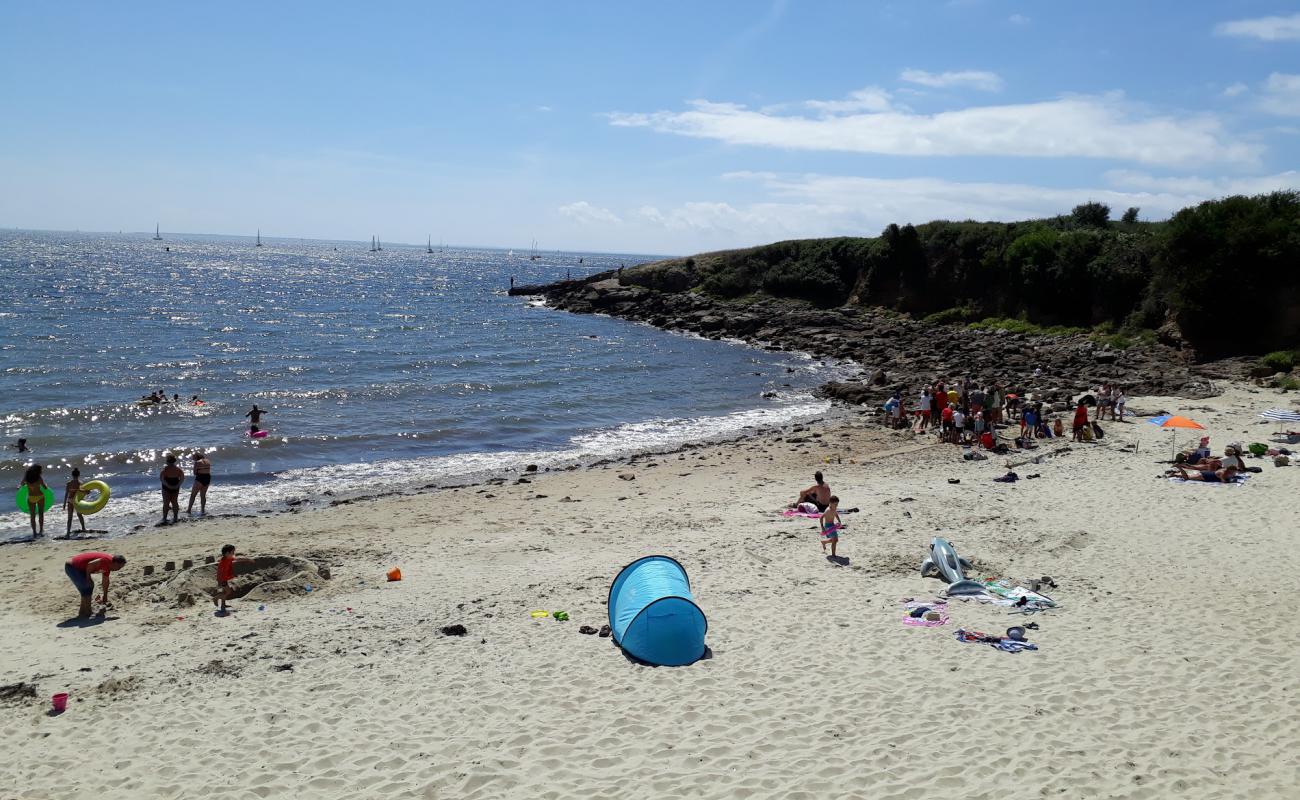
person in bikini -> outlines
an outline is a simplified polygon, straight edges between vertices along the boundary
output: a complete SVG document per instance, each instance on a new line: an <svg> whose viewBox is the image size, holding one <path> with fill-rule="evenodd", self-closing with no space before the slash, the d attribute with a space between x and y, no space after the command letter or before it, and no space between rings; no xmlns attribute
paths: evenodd
<svg viewBox="0 0 1300 800"><path fill-rule="evenodd" d="M193 456L194 481L187 509L187 514L192 514L194 502L197 494L200 500L200 516L204 515L206 511L206 495L212 479L212 467L211 463L203 452L195 452Z"/></svg>
<svg viewBox="0 0 1300 800"><path fill-rule="evenodd" d="M166 459L166 465L160 473L161 488L163 499L163 511L162 524L166 524L168 509L172 511L173 516L172 523L178 522L179 508L179 494L185 475L184 471L177 465L176 455L168 455Z"/></svg>
<svg viewBox="0 0 1300 800"><path fill-rule="evenodd" d="M45 491L47 486L42 476L42 466L38 464L33 464L26 469L23 480L19 483L20 488L24 486L28 489L28 507L33 538L43 537L45 504Z"/></svg>
<svg viewBox="0 0 1300 800"><path fill-rule="evenodd" d="M794 507L802 503L809 502L813 503L819 511L825 511L831 500L831 489L825 482L822 472L818 471L814 475L816 483L800 493Z"/></svg>
<svg viewBox="0 0 1300 800"><path fill-rule="evenodd" d="M63 505L67 512L67 536L71 534L72 523L74 512L79 522L81 531L85 533L86 529L84 517L76 507L76 502L82 494L79 469L73 468L71 478L66 484Z"/></svg>

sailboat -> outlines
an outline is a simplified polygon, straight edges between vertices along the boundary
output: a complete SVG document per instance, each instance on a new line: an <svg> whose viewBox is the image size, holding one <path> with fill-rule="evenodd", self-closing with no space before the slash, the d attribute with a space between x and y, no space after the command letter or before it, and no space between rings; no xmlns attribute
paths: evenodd
<svg viewBox="0 0 1300 800"><path fill-rule="evenodd" d="M153 238L154 241L162 241L163 239L160 234L159 227L156 222L156 228L155 235Z"/></svg>
<svg viewBox="0 0 1300 800"><path fill-rule="evenodd" d="M431 235L427 239L426 251L428 254L432 254L434 252L431 246Z"/></svg>
<svg viewBox="0 0 1300 800"><path fill-rule="evenodd" d="M532 242L532 246L530 252L530 260L536 260L540 257L537 251L537 243L535 239Z"/></svg>
<svg viewBox="0 0 1300 800"><path fill-rule="evenodd" d="M376 250L376 240L375 236L372 235L372 245L370 249L370 252L375 252Z"/></svg>
<svg viewBox="0 0 1300 800"><path fill-rule="evenodd" d="M257 238L255 246L258 247L262 247L263 245L260 240L260 229L258 229L257 234Z"/></svg>
<svg viewBox="0 0 1300 800"><path fill-rule="evenodd" d="M382 245L382 243L376 238L376 251L381 251L383 250Z"/></svg>

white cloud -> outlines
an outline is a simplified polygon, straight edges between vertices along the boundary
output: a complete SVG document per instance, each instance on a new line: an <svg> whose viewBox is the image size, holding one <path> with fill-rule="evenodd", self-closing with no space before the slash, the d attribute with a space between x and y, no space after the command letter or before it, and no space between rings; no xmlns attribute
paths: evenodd
<svg viewBox="0 0 1300 800"><path fill-rule="evenodd" d="M916 114L904 109L814 117L751 109L739 104L691 100L688 110L608 114L612 126L646 127L659 132L745 145L813 151L832 151L914 156L995 156L1103 158L1166 166L1189 165L1213 162L1256 163L1262 151L1262 145L1231 140L1216 117L1210 114L1173 116L1157 114L1125 101L1120 94L1065 97L1036 103L974 107L931 114Z"/></svg>
<svg viewBox="0 0 1300 800"><path fill-rule="evenodd" d="M925 86L935 88L968 87L984 91L999 91L1003 85L1002 79L995 73L987 71L971 70L953 71L934 73L916 69L904 69L900 75L900 80Z"/></svg>
<svg viewBox="0 0 1300 800"><path fill-rule="evenodd" d="M1265 176L1226 178L1205 178L1192 176L1174 177L1157 177L1146 173L1123 170L1112 170L1105 174L1106 181L1117 188L1147 192L1174 194L1196 199L1192 202L1237 194L1252 195L1265 193L1281 189L1300 189L1300 171L1292 170Z"/></svg>
<svg viewBox="0 0 1300 800"><path fill-rule="evenodd" d="M1235 97L1250 91L1247 85L1241 82L1237 82L1225 88L1222 93L1225 97Z"/></svg>
<svg viewBox="0 0 1300 800"><path fill-rule="evenodd" d="M1016 13L1009 16L1008 21L1017 25L1025 25L1030 22L1030 18L1024 15Z"/></svg>
<svg viewBox="0 0 1300 800"><path fill-rule="evenodd" d="M1300 116L1300 74L1272 73L1265 82L1259 102L1260 108L1266 112L1282 116Z"/></svg>
<svg viewBox="0 0 1300 800"><path fill-rule="evenodd" d="M579 201L558 207L558 212L562 215L584 225L591 224L618 224L622 222L620 217L608 209L592 205L586 201Z"/></svg>
<svg viewBox="0 0 1300 800"><path fill-rule="evenodd" d="M552 112L553 108L547 105L541 105L536 108L537 112L547 113Z"/></svg>
<svg viewBox="0 0 1300 800"><path fill-rule="evenodd" d="M813 100L805 101L804 106L830 115L858 112L879 112L889 110L891 106L890 93L878 87L867 87L850 93L847 99L826 101L822 100Z"/></svg>
<svg viewBox="0 0 1300 800"><path fill-rule="evenodd" d="M1222 23L1214 29L1220 35L1244 37L1270 41L1300 40L1300 13L1289 16L1276 16L1239 20Z"/></svg>

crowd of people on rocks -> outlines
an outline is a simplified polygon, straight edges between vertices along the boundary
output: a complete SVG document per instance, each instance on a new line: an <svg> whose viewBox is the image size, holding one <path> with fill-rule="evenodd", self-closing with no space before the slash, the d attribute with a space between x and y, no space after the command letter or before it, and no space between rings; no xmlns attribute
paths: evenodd
<svg viewBox="0 0 1300 800"><path fill-rule="evenodd" d="M1047 402L1015 385L1005 385L1000 381L983 384L968 378L951 382L941 379L922 387L917 395L905 390L895 391L883 407L886 425L899 429L910 428L916 434L933 433L943 442L993 450L999 446L998 431L1010 428L1015 431L1014 444L1018 447L1032 447L1035 440L1065 437L1067 422L1059 413L1069 410L1069 433L1075 441L1089 441L1104 434L1098 424L1101 420L1124 421L1127 398L1122 387L1104 383L1093 393L1073 403Z"/></svg>

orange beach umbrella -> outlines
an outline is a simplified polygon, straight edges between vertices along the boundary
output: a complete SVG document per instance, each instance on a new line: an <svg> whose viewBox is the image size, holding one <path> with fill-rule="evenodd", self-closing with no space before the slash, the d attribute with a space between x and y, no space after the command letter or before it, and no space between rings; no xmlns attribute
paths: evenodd
<svg viewBox="0 0 1300 800"><path fill-rule="evenodd" d="M1205 430L1204 426L1197 422L1186 417L1174 415L1163 415L1149 420L1150 423L1162 428L1175 429L1181 428L1184 429ZM1171 460L1176 450L1176 435L1171 443Z"/></svg>
<svg viewBox="0 0 1300 800"><path fill-rule="evenodd" d="M1163 428L1178 428L1204 430L1204 426L1197 422L1183 416L1169 415L1151 421Z"/></svg>

